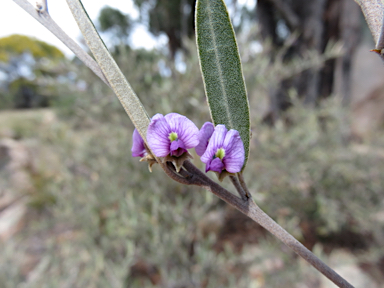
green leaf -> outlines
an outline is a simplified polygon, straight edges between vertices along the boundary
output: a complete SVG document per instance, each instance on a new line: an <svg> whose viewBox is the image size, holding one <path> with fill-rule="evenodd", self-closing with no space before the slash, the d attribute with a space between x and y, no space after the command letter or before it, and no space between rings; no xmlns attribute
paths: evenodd
<svg viewBox="0 0 384 288"><path fill-rule="evenodd" d="M138 131L148 146L146 139L146 134L147 128L150 122L150 119L141 102L133 90L111 55L103 42L89 17L86 12L80 0L67 0L68 5L85 39L87 44L115 93Z"/></svg>
<svg viewBox="0 0 384 288"><path fill-rule="evenodd" d="M212 118L215 125L220 124L225 124L228 129L233 129L238 130L244 144L245 152L245 159L244 168L248 160L250 139L251 134L250 127L249 107L241 63L234 31L225 5L224 1L220 0L197 0L195 20L196 22L196 34L198 51L205 89Z"/></svg>

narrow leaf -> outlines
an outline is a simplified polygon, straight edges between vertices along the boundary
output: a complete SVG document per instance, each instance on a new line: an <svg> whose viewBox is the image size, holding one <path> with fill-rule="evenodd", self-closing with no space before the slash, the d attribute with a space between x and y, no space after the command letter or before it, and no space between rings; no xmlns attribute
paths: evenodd
<svg viewBox="0 0 384 288"><path fill-rule="evenodd" d="M111 55L103 42L89 17L86 12L80 0L67 0L68 5L85 39L87 44L115 93L138 131L148 146L146 139L146 133L150 120L148 115L141 102L133 90Z"/></svg>
<svg viewBox="0 0 384 288"><path fill-rule="evenodd" d="M240 58L233 28L225 5L223 0L197 0L195 20L196 24L196 34L198 51L205 89L210 111L214 124L225 124L228 129L233 129L238 130L244 144L245 152L245 161L243 168L245 167L249 154L249 146L251 133L250 128L249 106L242 69Z"/></svg>

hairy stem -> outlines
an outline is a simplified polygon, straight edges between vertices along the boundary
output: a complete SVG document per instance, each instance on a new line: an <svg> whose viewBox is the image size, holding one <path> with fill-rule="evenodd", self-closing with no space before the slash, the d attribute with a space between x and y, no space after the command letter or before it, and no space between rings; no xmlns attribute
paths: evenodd
<svg viewBox="0 0 384 288"><path fill-rule="evenodd" d="M229 176L231 181L232 182L236 189L243 201L245 201L249 198L248 197L242 186L240 184L239 180L234 176Z"/></svg>
<svg viewBox="0 0 384 288"><path fill-rule="evenodd" d="M95 60L87 53L71 38L53 21L49 14L46 6L42 5L38 7L34 7L26 0L12 0L17 4L25 11L29 14L44 26L51 32L69 48L78 58L100 78L103 82L109 86L109 84L101 69ZM41 2L46 5L45 1Z"/></svg>
<svg viewBox="0 0 384 288"><path fill-rule="evenodd" d="M263 211L259 208L253 200L249 198L245 201L230 192L212 180L203 173L190 162L187 161L183 164L187 171L197 176L203 184L197 186L202 186L223 200L227 203L246 215L259 224L279 239L296 253L308 262L340 288L352 288L354 287L332 269L323 262L290 234L279 225Z"/></svg>
<svg viewBox="0 0 384 288"><path fill-rule="evenodd" d="M238 178L241 186L243 189L245 193L248 198L251 198L252 196L244 180L243 174L244 173L241 172L237 173Z"/></svg>

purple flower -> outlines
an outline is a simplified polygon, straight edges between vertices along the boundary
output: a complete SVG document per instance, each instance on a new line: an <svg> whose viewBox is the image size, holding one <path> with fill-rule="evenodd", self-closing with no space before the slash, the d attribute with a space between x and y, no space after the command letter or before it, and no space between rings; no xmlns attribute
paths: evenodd
<svg viewBox="0 0 384 288"><path fill-rule="evenodd" d="M158 157L166 157L167 155L179 157L187 151L187 149L193 148L199 144L198 133L199 135L199 130L193 122L184 116L176 113L171 113L164 116L158 113L153 117L147 131L147 139L149 146L154 154Z"/></svg>
<svg viewBox="0 0 384 288"><path fill-rule="evenodd" d="M145 148L143 139L137 130L135 128L132 136L133 142L131 151L132 153L132 157L144 157L146 154L146 150Z"/></svg>
<svg viewBox="0 0 384 288"><path fill-rule="evenodd" d="M201 161L206 164L206 172L210 171L215 171L221 173L224 169L230 173L235 173L240 172L245 160L245 155L243 143L237 130L227 130L225 125L217 125L215 129L209 142L205 152L201 157Z"/></svg>
<svg viewBox="0 0 384 288"><path fill-rule="evenodd" d="M198 139L199 137L199 143L195 148L197 155L202 156L205 152L209 142L209 140L211 137L214 131L214 125L210 122L205 122L199 132Z"/></svg>

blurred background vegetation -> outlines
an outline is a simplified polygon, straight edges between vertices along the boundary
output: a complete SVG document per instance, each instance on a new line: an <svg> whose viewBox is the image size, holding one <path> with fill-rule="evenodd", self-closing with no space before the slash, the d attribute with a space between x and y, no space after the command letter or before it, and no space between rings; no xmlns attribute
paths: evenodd
<svg viewBox="0 0 384 288"><path fill-rule="evenodd" d="M130 155L133 126L113 93L76 58L68 59L58 49L38 40L21 35L0 38L0 263L0 287L282 287L334 287L330 282L260 227L204 190L180 185L167 179L157 166L151 174L146 165ZM256 5L242 5L234 0L227 2L237 35L250 102L253 134L250 157L245 178L257 203L284 228L357 287L384 287L384 216L383 212L384 162L384 93L382 64L368 51L373 45L358 6L351 0L303 1L258 0ZM106 7L101 11L96 26L102 31L111 52L150 114L176 112L186 115L199 126L210 120L194 42L194 0L151 1L133 0L141 13L139 19L155 35L167 35L169 46L156 50L131 49L126 40L135 23L130 17L115 9ZM195 164L203 168L195 154Z"/></svg>

